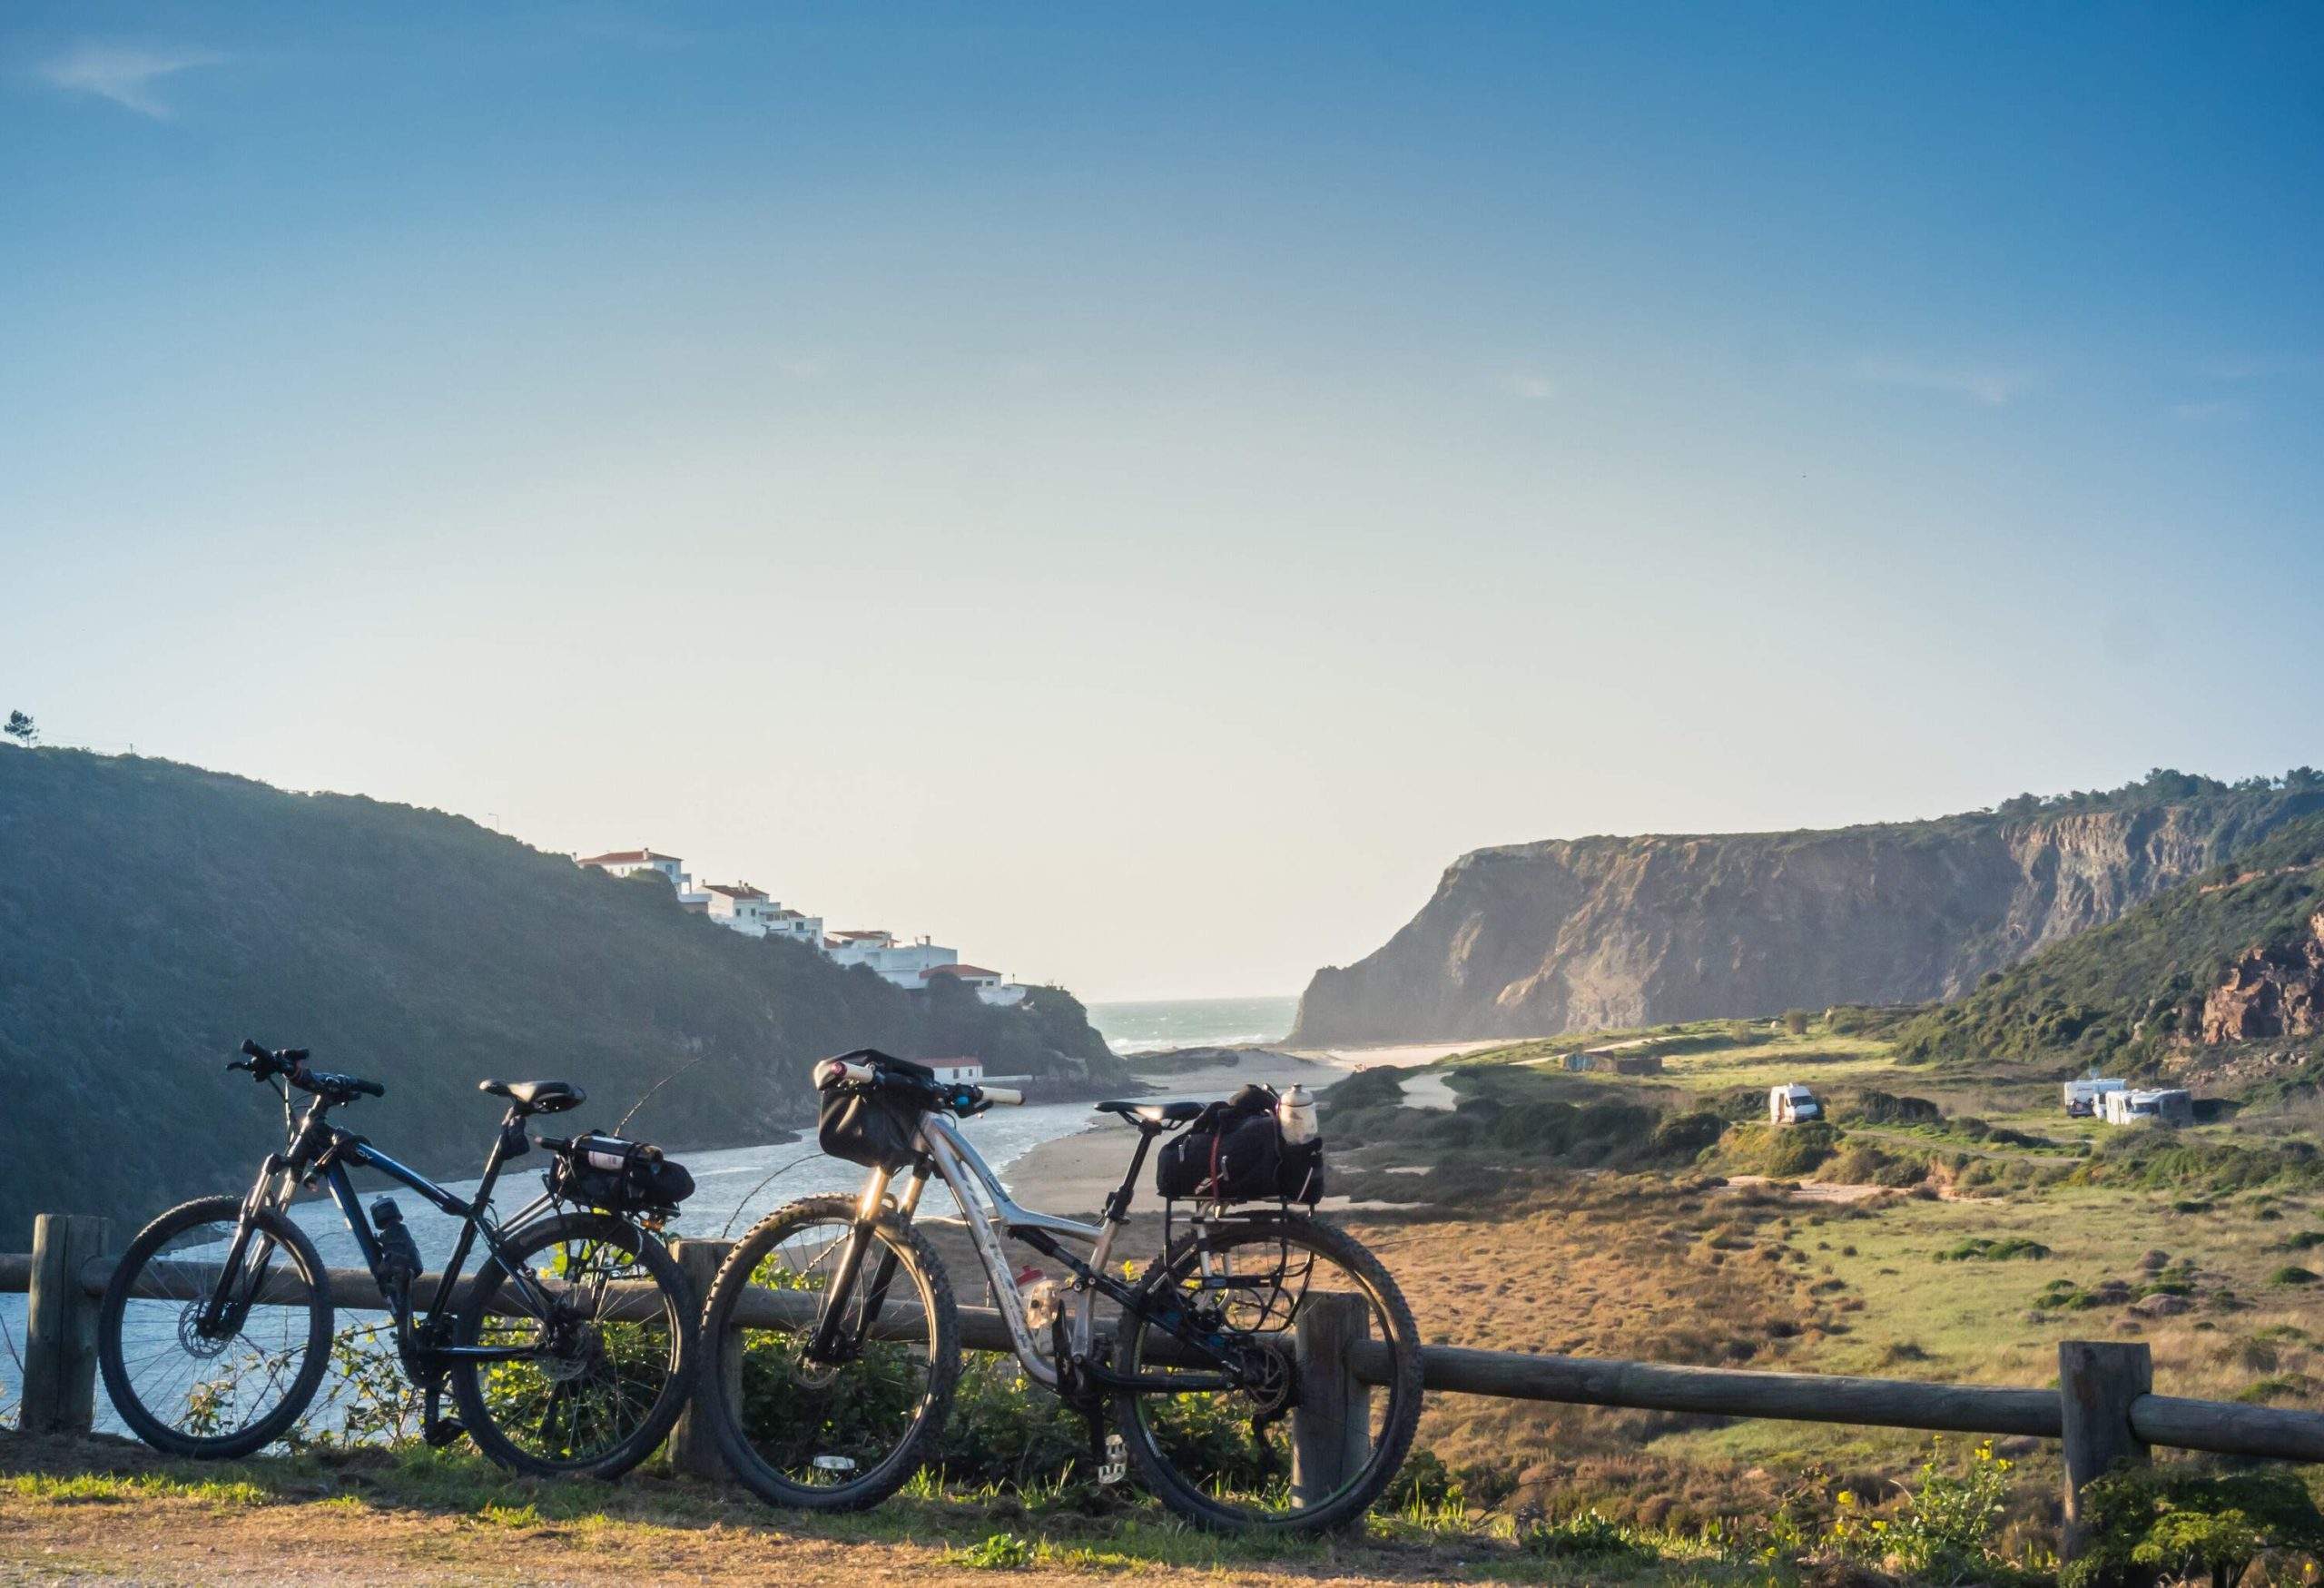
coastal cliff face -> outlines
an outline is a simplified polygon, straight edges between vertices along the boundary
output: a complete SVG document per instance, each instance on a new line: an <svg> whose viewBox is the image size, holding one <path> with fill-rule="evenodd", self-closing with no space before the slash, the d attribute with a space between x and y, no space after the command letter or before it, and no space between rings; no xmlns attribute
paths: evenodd
<svg viewBox="0 0 2324 1588"><path fill-rule="evenodd" d="M2202 1003L2198 1024L2200 1040L2208 1044L2286 1037L2305 1038L2324 1028L2324 910L2309 918L2305 933L2291 942L2251 946L2225 973Z"/></svg>
<svg viewBox="0 0 2324 1588"><path fill-rule="evenodd" d="M1307 1044L1526 1036L1853 1003L1903 1003L1953 996L2038 948L2112 920L2156 893L2218 863L2319 803L2314 795L2241 795L2008 818L1982 814L1819 832L1728 835L1594 837L1481 849L1455 862L1423 911L1381 949L1351 967L1319 970L1303 996L1293 1041Z"/></svg>

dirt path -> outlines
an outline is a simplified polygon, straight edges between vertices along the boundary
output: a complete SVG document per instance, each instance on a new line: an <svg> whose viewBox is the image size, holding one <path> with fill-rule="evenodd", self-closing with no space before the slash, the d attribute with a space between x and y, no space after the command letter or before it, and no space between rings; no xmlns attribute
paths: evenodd
<svg viewBox="0 0 2324 1588"><path fill-rule="evenodd" d="M1426 1584L1463 1579L1453 1552L1433 1542L1346 1541L1239 1547L1164 1522L1149 1504L1117 1519L1077 1514L1029 1518L1010 1503L895 1501L861 1516L826 1518L771 1512L737 1490L636 1473L617 1485L515 1480L473 1457L391 1454L259 1458L238 1464L173 1464L123 1440L32 1440L0 1433L0 1583L428 1584L783 1584L787 1588L855 1588L859 1585L1085 1584L1134 1572L1141 1582L1166 1585ZM996 1534L1032 1558L979 1560Z"/></svg>

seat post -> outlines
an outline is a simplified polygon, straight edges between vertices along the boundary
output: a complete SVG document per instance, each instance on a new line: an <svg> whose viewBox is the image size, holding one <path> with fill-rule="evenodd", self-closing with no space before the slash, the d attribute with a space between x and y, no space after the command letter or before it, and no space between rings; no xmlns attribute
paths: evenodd
<svg viewBox="0 0 2324 1588"><path fill-rule="evenodd" d="M1108 1198L1102 1216L1107 1222L1119 1225L1127 1222L1128 1208L1134 1197L1135 1186L1156 1137L1161 1132L1161 1127L1140 1120L1139 1125L1139 1140L1134 1151L1123 1181Z"/></svg>

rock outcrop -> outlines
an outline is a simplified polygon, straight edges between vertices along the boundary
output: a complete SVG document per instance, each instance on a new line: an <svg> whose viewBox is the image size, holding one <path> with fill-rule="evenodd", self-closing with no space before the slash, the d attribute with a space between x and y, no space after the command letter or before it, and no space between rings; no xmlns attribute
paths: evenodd
<svg viewBox="0 0 2324 1588"><path fill-rule="evenodd" d="M1954 996L2038 948L2111 921L2153 894L2230 858L2286 821L2324 806L2318 794L2238 794L2009 818L1987 814L1814 833L1562 839L1475 851L1449 867L1431 902L1385 945L1354 966L1319 970L1303 996L1294 1041L1316 1043L1528 1036L1848 1003L1906 1003Z"/></svg>
<svg viewBox="0 0 2324 1588"><path fill-rule="evenodd" d="M2310 1037L2324 1028L2324 911L2309 918L2306 936L2289 943L2256 945L2246 952L2203 1000L2199 1028L2201 1041L2211 1044L2244 1040Z"/></svg>

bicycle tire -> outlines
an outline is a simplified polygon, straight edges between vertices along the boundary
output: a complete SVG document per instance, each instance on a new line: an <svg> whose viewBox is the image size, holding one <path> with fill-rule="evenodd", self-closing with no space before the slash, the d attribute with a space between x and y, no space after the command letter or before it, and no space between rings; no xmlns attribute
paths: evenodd
<svg viewBox="0 0 2324 1588"><path fill-rule="evenodd" d="M594 1213L570 1213L536 1221L514 1232L505 1251L486 1263L459 1305L451 1336L457 1345L480 1345L493 1303L510 1276L507 1261L521 1261L545 1249L576 1240L609 1246L632 1257L665 1299L660 1321L669 1334L668 1360L645 1413L627 1432L608 1444L559 1456L521 1445L503 1425L511 1396L496 1387L488 1394L487 1366L472 1360L453 1360L447 1372L465 1427L481 1453L502 1466L536 1475L615 1478L633 1468L663 1443L685 1406L700 1360L698 1309L690 1284L661 1242L652 1234L623 1219ZM590 1322L594 1333L572 1357L543 1356L580 1383L582 1376L622 1396L614 1346L652 1349L655 1319L615 1320L611 1327L637 1332L607 1337L604 1324ZM554 1388L546 1396L553 1416L557 1402ZM580 1414L572 1414L577 1437Z"/></svg>
<svg viewBox="0 0 2324 1588"><path fill-rule="evenodd" d="M298 1369L280 1406L230 1435L205 1436L182 1431L149 1407L126 1357L125 1320L132 1302L160 1299L165 1307L176 1298L166 1292L173 1281L162 1281L165 1293L159 1297L135 1296L138 1282L169 1238L204 1224L231 1225L240 1218L243 1199L231 1195L192 1200L162 1213L140 1231L113 1271L102 1301L97 1328L99 1366L110 1400L129 1428L149 1445L173 1455L201 1459L232 1459L251 1455L284 1435L311 1402L330 1365L333 1317L326 1270L310 1238L284 1214L271 1208L260 1211L252 1224L290 1254L307 1294L307 1329ZM296 1340L294 1324L285 1341ZM186 1305L196 1299L189 1290Z"/></svg>
<svg viewBox="0 0 2324 1588"><path fill-rule="evenodd" d="M1200 1475L1188 1475L1162 1449L1158 1436L1140 1408L1149 1396L1126 1390L1115 1396L1116 1423L1128 1455L1147 1488L1177 1513L1212 1531L1302 1534L1327 1532L1356 1523L1391 1483L1408 1455L1421 1410L1423 1368L1417 1328L1401 1291L1375 1256L1347 1232L1314 1217L1285 1212L1256 1214L1234 1220L1208 1238L1213 1254L1244 1245L1273 1245L1287 1239L1337 1265L1372 1305L1374 1319L1384 1326L1392 1361L1386 1382L1372 1388L1389 1396L1388 1411L1373 1435L1370 1458L1356 1477L1319 1503L1267 1515L1237 1510L1206 1492ZM1140 1373L1148 1329L1144 1318L1125 1310L1117 1336L1114 1366L1126 1376ZM1180 1285L1199 1269L1200 1254L1190 1240L1167 1267L1157 1264L1140 1285L1141 1296Z"/></svg>
<svg viewBox="0 0 2324 1588"><path fill-rule="evenodd" d="M769 1503L793 1508L823 1511L860 1511L889 1497L923 1465L947 1419L960 1371L959 1322L952 1289L941 1260L919 1231L883 1213L873 1228L921 1293L935 1326L927 1346L926 1379L910 1425L889 1453L852 1481L825 1485L798 1483L767 1459L753 1442L739 1397L709 1396L712 1427L723 1456L735 1478ZM742 1383L748 1394L749 1347L732 1319L761 1266L783 1246L784 1237L822 1225L852 1224L857 1216L856 1199L842 1195L803 1199L775 1210L752 1228L732 1251L714 1279L703 1317L708 1383Z"/></svg>

